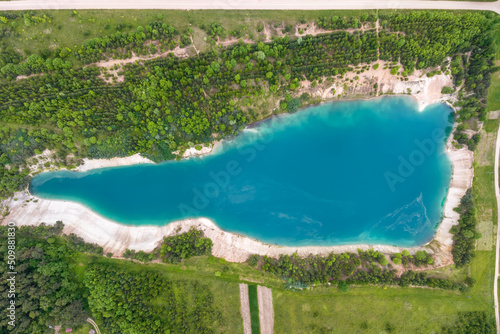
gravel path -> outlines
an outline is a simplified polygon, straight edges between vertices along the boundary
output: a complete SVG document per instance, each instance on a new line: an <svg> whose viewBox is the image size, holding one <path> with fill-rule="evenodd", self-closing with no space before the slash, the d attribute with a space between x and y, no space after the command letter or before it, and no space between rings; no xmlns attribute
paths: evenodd
<svg viewBox="0 0 500 334"><path fill-rule="evenodd" d="M490 10L500 13L500 5L499 1L493 2L444 1L400 0L377 0L373 1L365 0L311 0L307 1L299 0L177 0L144 0L140 1L132 0L110 0L106 1L98 0L25 0L21 1L0 1L0 10L25 10L48 9L232 9L243 10L260 9L269 10L273 9L296 10L342 9L348 10L373 9L435 9L458 10Z"/></svg>
<svg viewBox="0 0 500 334"><path fill-rule="evenodd" d="M258 285L257 288L257 292L259 308L259 315L261 334L273 334L274 322L274 315L272 294L272 290L266 287Z"/></svg>
<svg viewBox="0 0 500 334"><path fill-rule="evenodd" d="M241 315L242 313L244 334L252 334L251 329L251 323L250 308L249 304L248 285L243 283L239 283L240 291L241 313Z"/></svg>

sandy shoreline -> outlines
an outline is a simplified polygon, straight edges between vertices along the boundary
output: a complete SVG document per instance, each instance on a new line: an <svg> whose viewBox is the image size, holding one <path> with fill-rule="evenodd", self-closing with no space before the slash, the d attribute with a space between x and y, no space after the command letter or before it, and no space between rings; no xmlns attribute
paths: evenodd
<svg viewBox="0 0 500 334"><path fill-rule="evenodd" d="M110 252L119 257L127 249L143 250L150 253L164 237L186 232L192 227L202 230L207 237L211 238L214 244L212 254L232 262L243 262L252 254L258 254L276 257L281 254L290 254L297 253L301 256L312 254L326 255L332 252L356 252L358 248L366 250L372 248L390 254L407 249L413 253L419 250L429 250L425 246L408 248L397 247L385 245L362 245L324 246L313 246L293 247L265 244L255 239L221 230L211 220L204 218L190 219L174 222L164 226L129 226L120 224L103 217L82 205L74 202L58 200L48 200L39 198L23 193L15 203L10 215L5 218L4 223L11 221L18 225L38 225L43 222L52 224L59 220L63 221L65 225L63 232L67 234L74 233L87 241L101 245L105 253ZM37 202L24 202L30 198L36 198Z"/></svg>
<svg viewBox="0 0 500 334"><path fill-rule="evenodd" d="M148 159L143 157L139 154L137 154L127 157L107 159L89 159L85 158L83 159L84 163L73 170L76 171L83 172L87 171L100 168L112 167L132 165L139 164L154 164L154 162Z"/></svg>
<svg viewBox="0 0 500 334"><path fill-rule="evenodd" d="M171 223L165 226L129 226L120 224L103 217L82 205L75 202L37 198L26 191L17 193L15 197L2 202L10 208L10 213L3 221L3 225L11 221L18 225L37 225L43 222L53 224L60 219L65 225L63 232L67 234L74 233L87 241L103 246L105 253L110 252L119 257L127 249L151 251L159 244L164 237L188 231L192 227L202 230L213 242L213 255L234 262L244 262L252 253L276 257L281 254L289 254L298 253L301 257L311 254L326 255L330 253L356 252L358 248L366 250L372 248L387 254L391 254L406 249L413 253L419 250L425 250L435 255L436 266L452 264L451 250L452 236L448 230L458 222L459 216L453 209L459 204L461 198L472 184L473 174L473 153L465 148L456 150L451 142L451 134L447 144L447 153L453 166L453 173L443 212L443 219L432 241L423 246L407 248L384 245L368 245L364 244L335 246L314 246L292 247L265 244L255 239L224 231L217 227L215 223L205 218L190 219ZM86 171L97 168L147 163L153 163L137 154L126 158L87 160L75 170ZM212 146L207 154L216 150Z"/></svg>

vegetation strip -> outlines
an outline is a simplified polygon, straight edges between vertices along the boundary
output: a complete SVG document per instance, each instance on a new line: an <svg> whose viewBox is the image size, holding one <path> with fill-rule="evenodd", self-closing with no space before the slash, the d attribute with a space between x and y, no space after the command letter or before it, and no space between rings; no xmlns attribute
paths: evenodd
<svg viewBox="0 0 500 334"><path fill-rule="evenodd" d="M260 326L259 305L258 298L257 285L250 284L249 286L248 284L248 291L250 311L251 321L251 326L252 334L260 334Z"/></svg>

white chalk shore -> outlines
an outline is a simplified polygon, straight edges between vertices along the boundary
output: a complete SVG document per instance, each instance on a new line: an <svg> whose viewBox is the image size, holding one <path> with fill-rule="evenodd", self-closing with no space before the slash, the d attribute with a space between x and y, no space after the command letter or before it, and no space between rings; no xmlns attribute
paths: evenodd
<svg viewBox="0 0 500 334"><path fill-rule="evenodd" d="M404 248L385 245L350 245L323 247L319 246L289 247L265 244L257 240L221 230L215 223L206 218L190 219L171 223L165 226L129 226L120 224L103 217L80 204L71 201L49 200L32 196L26 191L21 192L3 203L10 208L10 214L4 219L3 224L11 221L18 225L38 225L43 222L53 224L60 219L65 224L64 233L74 233L87 241L103 246L105 253L110 252L119 257L127 249L151 251L159 244L164 237L188 231L192 227L202 230L213 242L213 255L234 262L244 262L252 253L276 257L281 254L290 254L297 253L301 256L312 254L326 255L332 252L356 252L358 248L366 250L371 248L389 254L407 249L413 253L419 250L425 250L436 255L436 267L452 263L451 251L452 239L449 229L458 222L459 215L453 210L459 203L461 198L472 184L473 172L472 166L473 153L463 148L458 150L453 147L450 136L447 146L447 152L453 165L453 174L443 213L444 217L433 240L429 244L420 247ZM124 158L87 160L76 170L83 171L98 168L152 162L137 155Z"/></svg>
<svg viewBox="0 0 500 334"><path fill-rule="evenodd" d="M125 166L129 165L142 164L154 164L154 162L148 159L143 157L139 154L136 154L128 157L107 159L89 159L85 158L83 159L84 163L73 170L83 172L95 169L110 167Z"/></svg>
<svg viewBox="0 0 500 334"><path fill-rule="evenodd" d="M138 152L137 154L127 157L107 159L91 159L83 158L83 164L73 170L82 172L91 170L95 169L111 167L134 165L139 164L154 164L154 162L144 157L142 157ZM222 145L222 141L218 141L206 147L202 147L202 150L197 150L193 147L185 151L182 158L187 158L191 157L207 155L219 151Z"/></svg>

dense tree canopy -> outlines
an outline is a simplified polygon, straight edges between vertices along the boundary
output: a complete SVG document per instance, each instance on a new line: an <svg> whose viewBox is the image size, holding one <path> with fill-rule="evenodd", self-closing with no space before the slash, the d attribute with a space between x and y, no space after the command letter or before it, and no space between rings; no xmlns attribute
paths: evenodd
<svg viewBox="0 0 500 334"><path fill-rule="evenodd" d="M74 252L64 241L56 237L62 230L62 225L58 224L54 227L39 227L25 226L20 229L14 228L15 232L11 232L7 226L0 226L0 254L5 265L0 267L0 276L5 283L12 275L7 264L9 259L7 250L9 233L14 233L16 242L14 267L15 271L15 298L6 298L9 290L9 284L0 285L0 307L4 310L1 314L7 315L7 308L11 300L15 300L15 328L8 325L9 317L3 316L0 320L0 333L46 333L49 325L53 326L57 324L68 325L78 325L86 322L87 315L84 309L86 303L85 289L76 281L74 271L69 268L70 259Z"/></svg>
<svg viewBox="0 0 500 334"><path fill-rule="evenodd" d="M167 279L160 274L150 270L145 270L139 273L135 273L119 268L99 266L95 266L85 274L85 286L90 290L89 305L96 320L103 324L103 330L109 333L208 333L214 333L214 329L221 324L222 318L214 299L212 291L207 284L192 280L180 281L172 281Z"/></svg>

